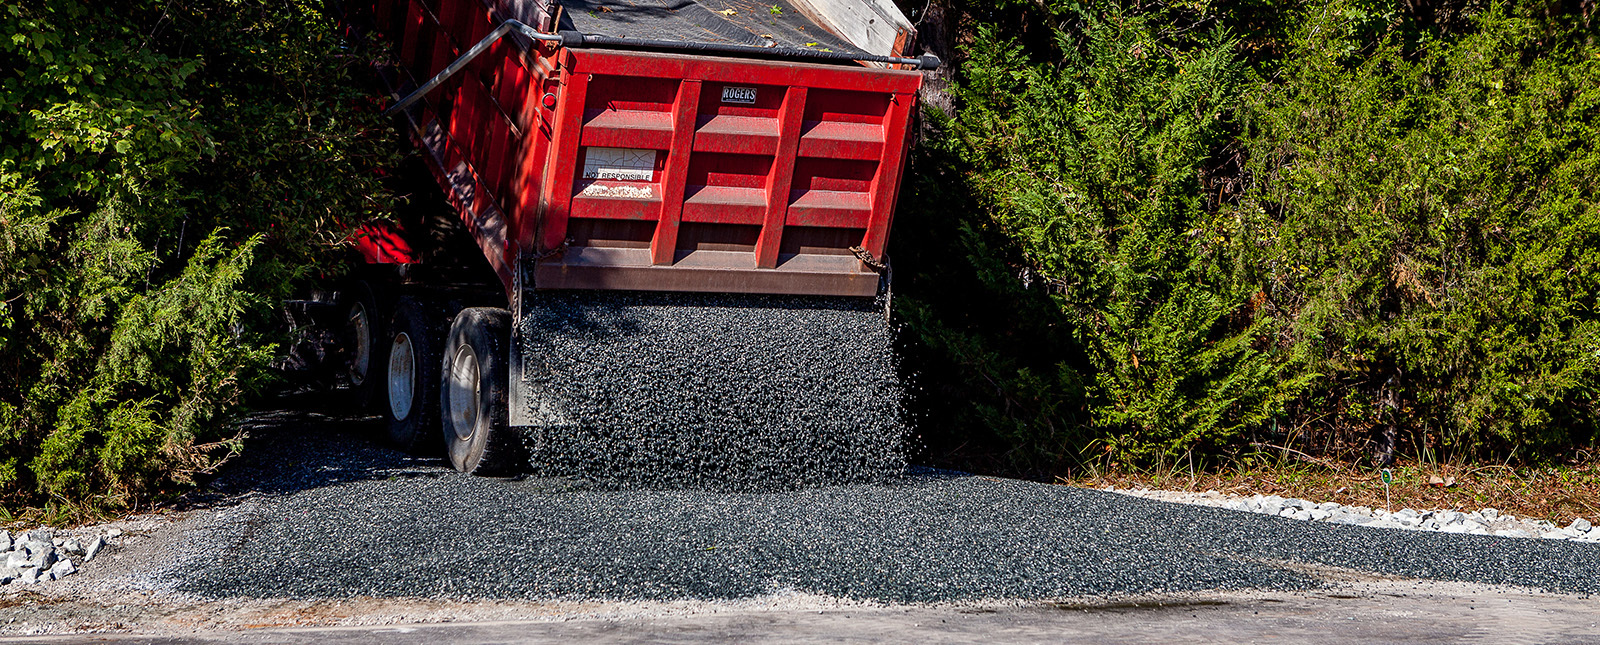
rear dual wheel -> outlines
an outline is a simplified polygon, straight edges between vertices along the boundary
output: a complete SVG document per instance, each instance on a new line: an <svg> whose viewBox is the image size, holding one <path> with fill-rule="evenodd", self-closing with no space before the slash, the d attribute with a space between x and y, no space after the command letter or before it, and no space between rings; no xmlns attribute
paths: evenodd
<svg viewBox="0 0 1600 645"><path fill-rule="evenodd" d="M355 281L345 289L345 298L349 303L345 313L345 345L347 353L344 376L350 385L348 405L353 410L365 412L386 406L385 396L387 352L390 344L386 336L388 321L380 315L374 291L366 281Z"/></svg>
<svg viewBox="0 0 1600 645"><path fill-rule="evenodd" d="M504 308L464 308L454 318L446 334L440 329L442 316L431 316L428 308L419 300L406 296L398 302L390 325L394 336L387 352L389 435L392 442L406 452L417 455L436 454L442 444L456 470L476 474L507 474L518 469L522 447L509 428L507 406L511 316Z"/></svg>
<svg viewBox="0 0 1600 645"><path fill-rule="evenodd" d="M399 298L390 322L391 341L387 354L387 391L389 426L388 434L392 443L407 453L418 455L437 453L439 361L440 352L438 347L440 333L436 319L421 302L410 296Z"/></svg>
<svg viewBox="0 0 1600 645"><path fill-rule="evenodd" d="M443 425L443 436L452 465L461 472L477 474L508 474L518 469L522 446L509 428L508 388L511 316L506 310L494 308L469 308L461 311L454 319L445 346L439 403Z"/></svg>

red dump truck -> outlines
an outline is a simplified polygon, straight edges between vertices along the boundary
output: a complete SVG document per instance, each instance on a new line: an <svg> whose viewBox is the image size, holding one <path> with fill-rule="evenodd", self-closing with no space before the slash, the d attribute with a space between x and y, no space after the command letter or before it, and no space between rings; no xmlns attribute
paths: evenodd
<svg viewBox="0 0 1600 645"><path fill-rule="evenodd" d="M916 32L888 0L381 0L347 10L351 22L389 45L394 59L380 68L393 108L475 246L505 297L485 307L464 307L413 251L418 231L369 226L355 240L365 262L394 269L349 291L350 382L388 414L392 439L410 451L444 449L462 472L517 470L538 447L559 441L548 429L586 426L574 416L633 418L620 409L666 388L700 407L685 413L680 402L651 403L658 415L702 420L689 434L722 432L717 414L736 415L744 425L794 424L808 410L863 403L856 385L834 375L793 384L806 396L783 395L758 403L731 401L761 384L689 395L690 381L649 383L632 395L595 380L632 360L611 355L586 369L588 393L558 393L579 367L554 365L548 329L534 330L553 301L585 316L635 307L678 315L714 310L727 313L699 340L675 340L709 348L758 317L780 327L813 311L849 311L852 298L881 320L885 253L924 69L940 64L934 56L911 56ZM817 357L863 332L798 339L830 324L812 321L793 330L747 329L746 337L774 336L771 347L742 346L707 364L728 366L729 376L706 375L707 367L660 366L661 381L693 371L693 383L736 381L755 368L742 362L807 346L806 363L859 360L859 356ZM640 334L629 351L648 354L656 338ZM687 294L752 297L754 301L709 300ZM572 297L612 297L593 307ZM870 396L894 397L894 388L881 388ZM651 295L618 303L620 293ZM564 354L596 355L592 347ZM532 440L528 428L547 430Z"/></svg>

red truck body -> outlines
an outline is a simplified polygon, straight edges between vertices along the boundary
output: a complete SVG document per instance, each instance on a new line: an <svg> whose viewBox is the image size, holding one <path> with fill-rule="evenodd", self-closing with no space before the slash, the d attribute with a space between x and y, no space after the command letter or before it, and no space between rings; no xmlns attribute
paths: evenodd
<svg viewBox="0 0 1600 645"><path fill-rule="evenodd" d="M502 39L409 110L416 140L428 151L436 177L510 295L515 289L611 289L870 296L878 292L880 275L860 257L882 258L894 211L921 74L915 71L870 66L567 47L516 35ZM377 0L372 22L394 46L403 72L390 79L398 92L432 77L518 10L505 0ZM360 245L371 262L406 261L379 233Z"/></svg>

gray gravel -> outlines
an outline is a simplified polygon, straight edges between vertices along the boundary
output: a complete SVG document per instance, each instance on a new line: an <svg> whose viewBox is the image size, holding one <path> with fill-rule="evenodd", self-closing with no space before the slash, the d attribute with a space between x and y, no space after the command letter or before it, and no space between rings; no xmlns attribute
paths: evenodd
<svg viewBox="0 0 1600 645"><path fill-rule="evenodd" d="M1323 583L1306 565L1326 565L1376 574L1527 586L1551 591L1592 593L1600 589L1600 546L1579 543L1384 530L1145 500L1099 491L923 470L895 481L759 493L598 488L562 479L501 480L458 475L441 462L409 459L344 433L338 424L293 422L256 429L253 449L219 481L209 528L191 534L178 561L135 584L173 589L204 598L259 597L437 596L482 599L734 599L794 591L881 602L930 602L984 599L1029 599L1226 589L1304 590Z"/></svg>
<svg viewBox="0 0 1600 645"><path fill-rule="evenodd" d="M869 299L722 294L601 292L541 292L530 296L521 328L527 380L533 393L530 417L541 427L530 434L534 464L541 475L573 475L631 486L676 487L745 491L880 480L905 470L902 390L883 304Z"/></svg>

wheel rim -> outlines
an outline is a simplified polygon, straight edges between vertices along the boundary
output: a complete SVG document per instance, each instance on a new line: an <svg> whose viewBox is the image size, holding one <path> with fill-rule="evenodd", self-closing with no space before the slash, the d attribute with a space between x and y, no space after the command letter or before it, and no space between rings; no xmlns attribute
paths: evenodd
<svg viewBox="0 0 1600 645"><path fill-rule="evenodd" d="M414 350L411 339L405 332L399 332L395 337L390 353L388 375L388 388L390 407L395 419L402 421L408 417L413 405L415 366Z"/></svg>
<svg viewBox="0 0 1600 645"><path fill-rule="evenodd" d="M368 313L363 304L358 302L353 305L350 312L348 323L352 331L353 352L349 368L349 377L353 385L359 386L363 384L369 372L371 357L371 328Z"/></svg>
<svg viewBox="0 0 1600 645"><path fill-rule="evenodd" d="M451 424L457 438L464 441L470 438L477 425L478 417L478 404L480 381L480 368L475 353L470 345L462 344L453 355L448 390Z"/></svg>

